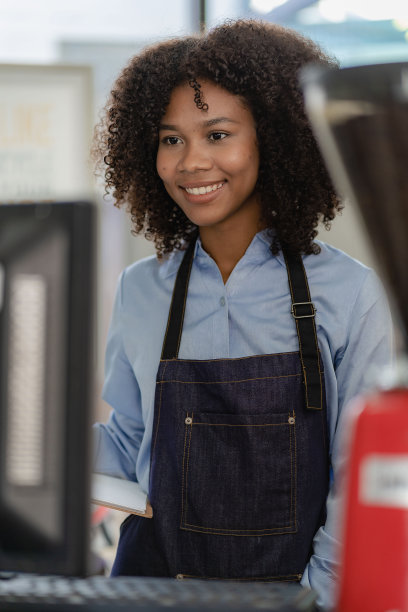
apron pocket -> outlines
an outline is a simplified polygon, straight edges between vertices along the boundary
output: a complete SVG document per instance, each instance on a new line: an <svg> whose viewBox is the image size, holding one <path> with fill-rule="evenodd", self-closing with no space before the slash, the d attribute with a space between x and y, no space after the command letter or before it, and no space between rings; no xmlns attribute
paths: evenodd
<svg viewBox="0 0 408 612"><path fill-rule="evenodd" d="M181 519L180 527L185 530L222 535L247 536L261 536L296 532L296 453L295 416L291 413L247 415L202 413L186 413L185 418L184 445L182 466Z"/></svg>

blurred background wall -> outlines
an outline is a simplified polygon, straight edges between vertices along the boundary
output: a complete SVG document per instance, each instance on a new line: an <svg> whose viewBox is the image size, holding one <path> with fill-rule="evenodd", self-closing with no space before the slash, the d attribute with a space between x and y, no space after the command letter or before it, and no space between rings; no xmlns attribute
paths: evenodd
<svg viewBox="0 0 408 612"><path fill-rule="evenodd" d="M89 151L92 129L102 109L116 76L129 59L148 43L209 28L227 18L251 17L260 18L291 27L311 37L330 54L335 55L343 66L390 61L408 61L408 0L388 0L384 3L373 0L170 0L114 0L69 0L0 0L0 152L0 175L7 176L7 164L11 157L10 133L19 129L1 106L11 85L2 75L10 66L31 65L33 76L40 65L64 72L68 67L80 67L89 75L86 100L78 95L67 108L66 119L73 105L84 110L82 120L73 121L77 133L74 140L77 148L69 154L87 170L89 181L88 187L73 186L74 197L92 197L97 203L100 212L99 235L98 329L96 350L97 364L98 397L103 374L104 347L117 277L124 266L141 257L154 252L151 244L142 237L132 237L129 221L125 213L114 208L109 197L103 197L103 186L92 178L92 170L84 156L83 162L78 151ZM348 203L343 213L335 222L330 233L321 228L320 237L370 265L375 265L357 213ZM107 407L97 401L98 418L106 417ZM58 188L54 186L49 189L48 197L58 196ZM60 141L64 140L64 117L58 122L61 128ZM8 198L0 192L0 202Z"/></svg>

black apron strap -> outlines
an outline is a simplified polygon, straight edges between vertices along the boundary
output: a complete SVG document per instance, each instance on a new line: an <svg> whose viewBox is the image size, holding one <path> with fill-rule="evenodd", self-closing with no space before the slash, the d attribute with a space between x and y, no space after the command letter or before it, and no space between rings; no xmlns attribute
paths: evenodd
<svg viewBox="0 0 408 612"><path fill-rule="evenodd" d="M292 303L291 311L296 323L296 328L299 341L299 349L303 372L305 390L306 408L312 410L323 410L323 397L322 374L320 366L319 350L315 322L316 309L311 301L307 278L302 259L300 255L284 251L284 255L287 271Z"/></svg>
<svg viewBox="0 0 408 612"><path fill-rule="evenodd" d="M180 345L189 281L192 266L197 235L195 235L189 244L181 263L177 274L170 307L165 337L163 345L161 358L162 360L177 359Z"/></svg>

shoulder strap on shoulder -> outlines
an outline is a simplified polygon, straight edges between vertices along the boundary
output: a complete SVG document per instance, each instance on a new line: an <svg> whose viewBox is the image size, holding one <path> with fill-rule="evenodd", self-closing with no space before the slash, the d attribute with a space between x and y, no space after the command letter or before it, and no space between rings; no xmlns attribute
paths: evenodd
<svg viewBox="0 0 408 612"><path fill-rule="evenodd" d="M321 410L323 406L323 395L322 374L320 364L320 356L316 331L315 318L316 310L311 300L308 282L301 255L284 251L283 254L285 259L292 302L291 313L295 320L297 333L299 341L299 349L305 390L306 408L312 410Z"/></svg>
<svg viewBox="0 0 408 612"><path fill-rule="evenodd" d="M174 287L169 313L165 337L163 345L161 358L162 360L177 359L180 345L189 281L194 256L194 252L197 236L195 236L188 245L178 271Z"/></svg>

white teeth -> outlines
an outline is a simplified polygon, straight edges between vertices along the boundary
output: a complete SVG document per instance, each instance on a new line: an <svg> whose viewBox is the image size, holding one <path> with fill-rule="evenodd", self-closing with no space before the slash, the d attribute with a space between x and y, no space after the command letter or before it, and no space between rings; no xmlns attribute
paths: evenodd
<svg viewBox="0 0 408 612"><path fill-rule="evenodd" d="M218 189L222 187L223 186L223 182L220 183L207 186L196 187L192 188L185 188L187 192L188 193L194 195L203 195L209 193Z"/></svg>

